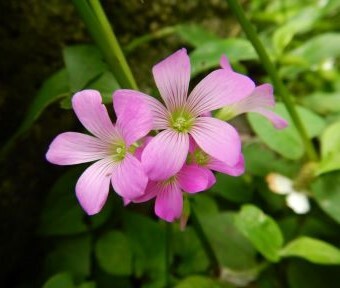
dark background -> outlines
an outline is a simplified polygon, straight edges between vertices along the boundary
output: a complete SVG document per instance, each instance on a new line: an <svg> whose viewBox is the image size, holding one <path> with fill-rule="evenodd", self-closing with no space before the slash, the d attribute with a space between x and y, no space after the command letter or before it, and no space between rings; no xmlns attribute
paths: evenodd
<svg viewBox="0 0 340 288"><path fill-rule="evenodd" d="M35 235L46 193L51 185L66 168L54 166L46 162L44 156L48 146L54 136L63 131L79 129L79 125L71 111L59 109L58 103L50 106L28 132L15 141L14 145L2 156L0 172L0 266L2 287L25 287L23 283L41 283L38 279L44 253L44 239ZM78 16L71 1L63 0L40 1L36 0L0 1L0 35L1 39L0 46L1 63L0 78L0 99L1 147L5 146L6 141L13 135L23 119L29 105L44 80L63 65L61 49L66 45L91 42L85 27ZM134 0L116 1L101 1L122 45L126 45L134 38L156 30L164 26L169 26L179 23L196 22L223 36L227 34L234 34L238 27L227 22L225 1L174 1L168 0L154 1L148 0L140 1ZM151 42L134 51L128 58L141 90L147 90L153 82L150 71L153 64L178 47L178 39L174 36L160 41ZM225 27L230 30L223 30L219 27Z"/></svg>

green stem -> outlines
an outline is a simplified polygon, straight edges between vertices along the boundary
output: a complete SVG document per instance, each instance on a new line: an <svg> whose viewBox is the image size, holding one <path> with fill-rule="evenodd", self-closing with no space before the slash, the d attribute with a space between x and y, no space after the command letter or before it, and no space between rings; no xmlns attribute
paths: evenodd
<svg viewBox="0 0 340 288"><path fill-rule="evenodd" d="M259 57L261 62L269 75L277 92L281 97L301 137L304 144L307 156L310 160L315 161L319 158L314 147L308 136L307 132L298 114L291 96L281 80L263 45L257 35L255 29L250 22L246 17L244 12L237 0L227 0L230 8L236 16L240 24L248 38L251 42Z"/></svg>
<svg viewBox="0 0 340 288"><path fill-rule="evenodd" d="M72 0L75 6L81 16L91 35L94 40L102 52L114 75L122 88L138 89L136 82L118 42L102 7L99 0Z"/></svg>
<svg viewBox="0 0 340 288"><path fill-rule="evenodd" d="M198 236L207 255L210 261L210 264L215 277L220 275L220 267L219 262L211 245L207 237L204 232L194 207L192 204L191 211L191 216L193 227Z"/></svg>

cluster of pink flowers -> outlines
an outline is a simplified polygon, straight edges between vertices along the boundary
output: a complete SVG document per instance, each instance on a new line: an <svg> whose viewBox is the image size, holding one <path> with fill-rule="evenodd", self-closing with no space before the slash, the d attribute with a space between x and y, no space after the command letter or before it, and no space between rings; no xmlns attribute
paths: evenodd
<svg viewBox="0 0 340 288"><path fill-rule="evenodd" d="M51 163L62 165L70 165L95 161L81 176L76 185L76 194L80 204L89 215L99 213L107 199L111 182L115 192L123 198L125 204L143 202L155 198L155 213L161 218L170 222L180 218L183 208L183 193L195 193L209 189L216 181L212 170L235 176L241 175L244 171L244 160L241 150L241 141L236 129L224 121L211 117L210 111L222 108L232 112L233 116L249 111L260 113L269 119L278 129L287 126L286 121L268 109L274 105L272 86L268 84L256 87L251 79L232 70L226 58L222 57L221 68L210 73L188 95L190 76L190 61L185 49L181 49L153 67L153 75L164 104L152 97L137 91L124 89L115 91L113 95L113 104L117 119L114 125L110 119L99 92L94 90L84 90L75 94L72 99L73 108L82 125L95 136L74 132L68 132L58 135L51 144L46 156Z"/></svg>

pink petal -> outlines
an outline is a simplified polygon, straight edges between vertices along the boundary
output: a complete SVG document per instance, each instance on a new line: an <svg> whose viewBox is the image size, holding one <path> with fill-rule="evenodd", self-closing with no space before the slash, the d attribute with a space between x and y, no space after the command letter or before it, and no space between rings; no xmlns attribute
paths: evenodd
<svg viewBox="0 0 340 288"><path fill-rule="evenodd" d="M148 95L141 92L132 90L124 89L114 91L116 92L113 94L114 108L118 119L125 108L124 107L128 106L132 104L132 99L140 99L147 102L152 112L153 118L153 129L157 130L161 130L166 128L168 123L168 112L164 106L160 102L154 98Z"/></svg>
<svg viewBox="0 0 340 288"><path fill-rule="evenodd" d="M273 93L273 87L269 84L262 84L264 85L257 86L251 94L245 98L237 102L227 106L222 109L222 111L230 112L226 114L235 116L244 113L249 112L253 112L259 108L264 108L273 107L275 104Z"/></svg>
<svg viewBox="0 0 340 288"><path fill-rule="evenodd" d="M197 145L195 141L192 137L193 136L189 135L189 152L192 153L193 153L198 146Z"/></svg>
<svg viewBox="0 0 340 288"><path fill-rule="evenodd" d="M229 124L223 121L214 118L206 117L201 117L196 119L195 125L192 129L191 134L194 139L200 148L208 154L213 157L231 166L236 165L239 160L240 155L241 151L241 143L240 138L236 130Z"/></svg>
<svg viewBox="0 0 340 288"><path fill-rule="evenodd" d="M212 172L208 169L199 166L194 164L190 164L192 165L184 165L183 167L177 175L177 177L180 187L186 192L191 193L195 193L203 191L211 187L208 186L212 184L211 182L213 178L211 176Z"/></svg>
<svg viewBox="0 0 340 288"><path fill-rule="evenodd" d="M126 198L123 198L123 200L124 206L125 206L129 205L132 201Z"/></svg>
<svg viewBox="0 0 340 288"><path fill-rule="evenodd" d="M153 74L156 84L165 103L167 107L171 112L177 109L175 108L183 107L187 97L190 78L190 61L185 48L182 48L159 63L153 67Z"/></svg>
<svg viewBox="0 0 340 288"><path fill-rule="evenodd" d="M136 149L133 155L140 161L141 161L142 152L143 152L145 148L150 142L154 137L150 136L147 136L145 137L138 142L141 142L140 146L136 148Z"/></svg>
<svg viewBox="0 0 340 288"><path fill-rule="evenodd" d="M207 169L210 173L209 172L208 185L207 189L210 189L214 184L215 186L216 180L216 178L213 172L208 169Z"/></svg>
<svg viewBox="0 0 340 288"><path fill-rule="evenodd" d="M145 194L140 197L133 199L133 202L136 203L146 202L157 196L157 195L160 191L160 182L150 181L149 181L145 190Z"/></svg>
<svg viewBox="0 0 340 288"><path fill-rule="evenodd" d="M182 213L183 207L183 197L181 189L177 183L169 183L168 185L162 186L156 199L155 206L155 212L157 216L163 219L168 222L172 222L180 217Z"/></svg>
<svg viewBox="0 0 340 288"><path fill-rule="evenodd" d="M245 169L244 160L244 158L242 154L240 154L240 156L239 160L236 165L232 166L228 165L225 163L219 160L212 158L210 159L208 164L206 166L211 169L219 172L233 176L239 176L244 173Z"/></svg>
<svg viewBox="0 0 340 288"><path fill-rule="evenodd" d="M66 132L59 135L54 139L50 145L49 149L46 154L46 157L49 162L60 165L69 165L89 162L101 159L108 155L109 148L108 144L95 137L80 133L72 132Z"/></svg>
<svg viewBox="0 0 340 288"><path fill-rule="evenodd" d="M268 120L272 122L272 123L276 129L282 129L287 127L288 126L288 122L283 118L278 115L272 111L264 108L258 108L256 109L252 109L254 110L250 112L255 112L260 114L267 118Z"/></svg>
<svg viewBox="0 0 340 288"><path fill-rule="evenodd" d="M116 127L121 133L124 139L127 146L129 146L135 142L139 139L145 136L149 133L153 126L153 118L152 113L146 98L140 96L132 93L127 94L123 94L118 91L122 90L117 90L114 94L114 107L119 106L118 110Z"/></svg>
<svg viewBox="0 0 340 288"><path fill-rule="evenodd" d="M253 112L258 113L262 115L272 122L275 128L280 129L285 128L289 123L284 119L270 110L275 104L273 93L273 87L269 84L262 84L264 85L257 86L251 94L247 97L235 103L225 107L221 110L220 114L230 115L235 116L244 113L249 112Z"/></svg>
<svg viewBox="0 0 340 288"><path fill-rule="evenodd" d="M165 130L153 138L150 142L145 148L142 154L142 164L147 174L151 180L162 180L167 179L176 174L182 167L186 159L188 153L189 145L189 135L171 130Z"/></svg>
<svg viewBox="0 0 340 288"><path fill-rule="evenodd" d="M259 106L266 107L264 106L274 107L275 105L275 101L273 93L273 88L271 84L266 83L256 87L249 97L252 101L253 103L253 107L257 107Z"/></svg>
<svg viewBox="0 0 340 288"><path fill-rule="evenodd" d="M124 198L131 200L138 197L142 196L144 194L148 179L143 169L141 164L135 157L130 154L126 154L125 158L121 162L116 165L112 174L112 185L117 194Z"/></svg>
<svg viewBox="0 0 340 288"><path fill-rule="evenodd" d="M236 102L248 96L254 89L255 85L253 81L246 76L224 69L219 69L212 72L199 83L190 94L188 98L187 107L197 116L201 115L209 111L211 111Z"/></svg>
<svg viewBox="0 0 340 288"><path fill-rule="evenodd" d="M233 70L229 62L228 58L224 55L222 55L220 61L220 66L224 69L228 71L233 71Z"/></svg>
<svg viewBox="0 0 340 288"><path fill-rule="evenodd" d="M92 215L98 213L102 208L105 203L108 196L111 176L114 164L110 158L105 158L95 163L88 167L80 177L76 185L76 193L78 200L80 204L87 214Z"/></svg>
<svg viewBox="0 0 340 288"><path fill-rule="evenodd" d="M106 108L104 104L102 104L102 100L101 96L99 92L95 90L84 90L77 93L73 96L72 101L73 108L78 118L85 128L89 131L94 135L103 140L107 142L111 142L112 138L115 138L116 136L115 130Z"/></svg>

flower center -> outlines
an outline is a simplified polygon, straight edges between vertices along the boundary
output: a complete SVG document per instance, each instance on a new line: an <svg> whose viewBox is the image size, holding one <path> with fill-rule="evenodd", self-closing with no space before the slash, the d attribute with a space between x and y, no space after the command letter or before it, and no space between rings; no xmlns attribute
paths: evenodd
<svg viewBox="0 0 340 288"><path fill-rule="evenodd" d="M202 166L206 165L209 161L209 155L203 151L199 149L196 149L193 154L194 162Z"/></svg>
<svg viewBox="0 0 340 288"><path fill-rule="evenodd" d="M127 151L126 147L124 143L121 143L113 145L112 150L112 154L113 160L117 162L118 161L122 161L125 157Z"/></svg>
<svg viewBox="0 0 340 288"><path fill-rule="evenodd" d="M174 130L178 132L182 132L186 133L189 132L193 124L194 120L194 118L188 113L181 111L182 112L173 113L173 114L170 121L170 125Z"/></svg>
<svg viewBox="0 0 340 288"><path fill-rule="evenodd" d="M162 183L161 181L162 185L167 186L167 185L175 183L177 179L176 176L177 175L174 175L167 179L162 181Z"/></svg>

